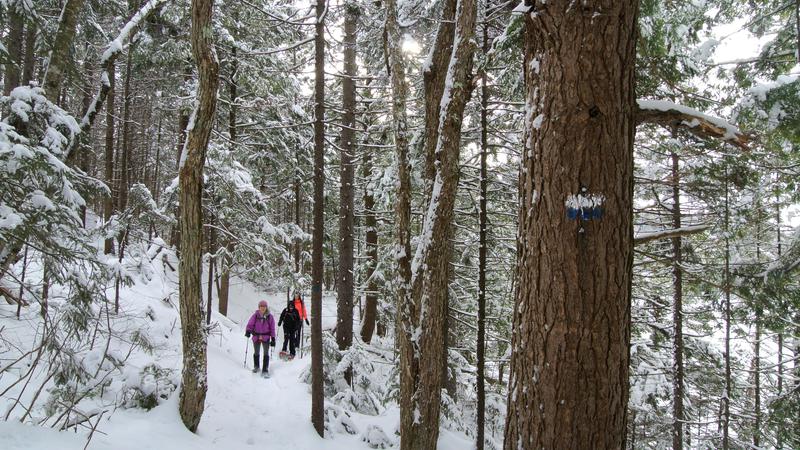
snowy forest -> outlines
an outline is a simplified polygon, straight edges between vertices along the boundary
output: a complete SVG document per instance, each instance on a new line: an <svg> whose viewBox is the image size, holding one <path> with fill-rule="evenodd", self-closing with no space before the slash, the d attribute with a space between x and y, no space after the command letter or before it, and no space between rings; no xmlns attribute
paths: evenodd
<svg viewBox="0 0 800 450"><path fill-rule="evenodd" d="M0 0L0 448L132 449L295 448L435 450L478 449L800 449L800 68L800 0ZM252 323L270 318L270 332L259 332Z"/></svg>

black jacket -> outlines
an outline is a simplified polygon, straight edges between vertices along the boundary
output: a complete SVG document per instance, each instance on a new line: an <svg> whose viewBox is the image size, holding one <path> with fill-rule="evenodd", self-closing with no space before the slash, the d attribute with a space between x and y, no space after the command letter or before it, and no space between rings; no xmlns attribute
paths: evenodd
<svg viewBox="0 0 800 450"><path fill-rule="evenodd" d="M301 320L298 311L295 309L286 307L282 312L278 324L279 326L283 325L284 331L289 332L297 330L301 324Z"/></svg>

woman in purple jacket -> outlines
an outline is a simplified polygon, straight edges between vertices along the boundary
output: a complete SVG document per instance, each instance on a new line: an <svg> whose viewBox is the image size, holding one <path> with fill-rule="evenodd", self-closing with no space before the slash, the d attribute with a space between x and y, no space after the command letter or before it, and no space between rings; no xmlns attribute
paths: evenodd
<svg viewBox="0 0 800 450"><path fill-rule="evenodd" d="M253 372L256 373L259 369L259 357L262 345L264 350L262 376L268 376L269 372L269 351L268 346L275 346L276 330L274 318L269 311L267 302L263 300L258 303L258 310L252 315L247 324L245 336L252 337L254 345L254 367Z"/></svg>

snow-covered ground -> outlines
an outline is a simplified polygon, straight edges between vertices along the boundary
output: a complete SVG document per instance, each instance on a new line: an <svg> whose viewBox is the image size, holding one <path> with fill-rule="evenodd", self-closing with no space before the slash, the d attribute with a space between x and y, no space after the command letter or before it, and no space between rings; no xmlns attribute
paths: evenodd
<svg viewBox="0 0 800 450"><path fill-rule="evenodd" d="M177 409L178 395L176 391L160 405L149 411L135 408L110 410L99 421L88 448L97 449L232 449L267 448L324 449L345 450L370 448L362 437L374 425L383 430L396 448L398 443L395 431L399 422L399 412L396 406L391 406L376 417L350 412L357 434L329 433L324 440L318 436L310 422L310 386L301 381L300 375L310 363L309 353L290 362L282 361L276 357L284 336L280 330L275 355L270 364L271 379L264 379L250 371L252 364L252 346L244 336L244 325L259 300L266 299L276 319L286 302L286 293L268 293L238 279L232 287L229 317L212 316L219 324L209 337L208 356L209 387L204 414L197 433L189 433L182 424ZM121 299L122 313L136 316L141 311L148 311L156 317L150 334L163 336L165 344L155 357L163 367L180 368L180 332L176 324L177 310L162 299L171 298L176 305L175 274L157 270L153 275L124 290ZM17 421L0 421L0 449L84 449L90 429L86 427L59 432L54 429L21 424ZM5 326L4 335L16 324L18 338L24 341L26 322L14 319L15 308L2 305L0 309L0 327ZM464 436L442 429L439 448L445 450L469 448L474 444ZM335 322L335 298L326 296L323 302L323 328L330 329ZM37 314L33 311L27 317L28 326L32 328ZM129 363L137 373L136 360Z"/></svg>

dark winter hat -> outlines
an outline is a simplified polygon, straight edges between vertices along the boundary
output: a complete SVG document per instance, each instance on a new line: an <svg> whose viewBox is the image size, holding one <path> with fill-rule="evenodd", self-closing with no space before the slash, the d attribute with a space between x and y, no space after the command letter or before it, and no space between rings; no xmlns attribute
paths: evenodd
<svg viewBox="0 0 800 450"><path fill-rule="evenodd" d="M293 300L289 300L287 303L287 307L292 308L294 307L294 302Z"/></svg>

